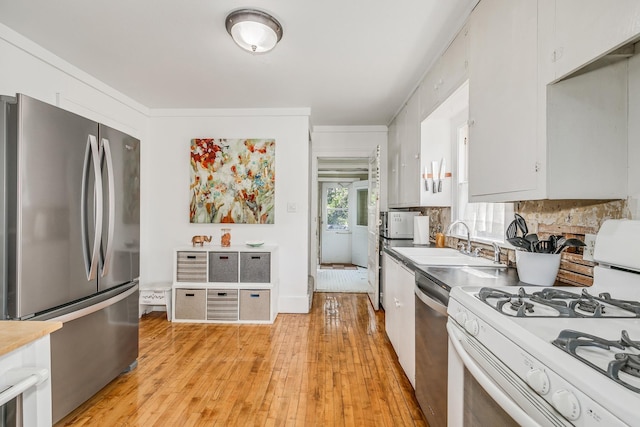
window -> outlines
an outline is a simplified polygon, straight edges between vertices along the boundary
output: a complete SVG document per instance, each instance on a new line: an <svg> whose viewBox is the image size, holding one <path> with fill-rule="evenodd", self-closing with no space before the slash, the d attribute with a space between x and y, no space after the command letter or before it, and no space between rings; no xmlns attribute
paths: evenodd
<svg viewBox="0 0 640 427"><path fill-rule="evenodd" d="M365 189L358 189L356 195L357 207L356 224L359 226L368 226L368 189L364 188Z"/></svg>
<svg viewBox="0 0 640 427"><path fill-rule="evenodd" d="M327 189L327 230L349 230L349 222L348 201L349 191L348 187L332 187Z"/></svg>
<svg viewBox="0 0 640 427"><path fill-rule="evenodd" d="M471 237L477 240L504 242L506 219L513 217L513 203L469 203L468 192L468 123L459 124L456 130L457 146L458 175L457 180L458 184L456 205L455 220L462 220L469 226ZM451 231L466 238L466 233L460 234L455 232L464 230L464 227L460 226Z"/></svg>

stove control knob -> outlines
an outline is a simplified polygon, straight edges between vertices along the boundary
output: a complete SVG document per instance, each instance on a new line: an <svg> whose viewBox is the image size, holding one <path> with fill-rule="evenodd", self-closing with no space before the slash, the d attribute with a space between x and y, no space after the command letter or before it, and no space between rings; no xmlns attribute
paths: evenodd
<svg viewBox="0 0 640 427"><path fill-rule="evenodd" d="M454 316L454 318L460 325L464 326L467 320L467 313L463 311L459 311L461 312L457 312Z"/></svg>
<svg viewBox="0 0 640 427"><path fill-rule="evenodd" d="M565 389L561 389L553 394L552 398L553 406L565 417L570 420L577 420L580 415L580 407L578 399L576 397L572 392Z"/></svg>
<svg viewBox="0 0 640 427"><path fill-rule="evenodd" d="M546 395L549 391L550 386L549 383L549 378L547 374L543 371L539 369L533 369L527 372L526 377L527 382L532 389L541 395Z"/></svg>
<svg viewBox="0 0 640 427"><path fill-rule="evenodd" d="M464 324L465 329L469 334L473 336L477 336L479 332L479 325L477 321L478 320L472 319L471 320L467 320Z"/></svg>

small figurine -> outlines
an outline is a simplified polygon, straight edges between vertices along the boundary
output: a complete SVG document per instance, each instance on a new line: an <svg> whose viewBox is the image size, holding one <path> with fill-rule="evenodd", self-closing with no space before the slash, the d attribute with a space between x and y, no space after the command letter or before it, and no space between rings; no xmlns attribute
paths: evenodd
<svg viewBox="0 0 640 427"><path fill-rule="evenodd" d="M192 244L194 247L198 244L202 247L205 241L206 242L211 242L211 236L210 236L197 235L192 237Z"/></svg>

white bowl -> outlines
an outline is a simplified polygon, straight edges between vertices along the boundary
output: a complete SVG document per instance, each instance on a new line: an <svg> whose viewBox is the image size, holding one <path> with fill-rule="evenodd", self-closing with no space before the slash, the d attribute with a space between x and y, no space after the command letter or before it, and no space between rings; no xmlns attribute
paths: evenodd
<svg viewBox="0 0 640 427"><path fill-rule="evenodd" d="M264 243L264 241L260 240L251 240L245 242L247 246L254 247L259 247L263 245Z"/></svg>
<svg viewBox="0 0 640 427"><path fill-rule="evenodd" d="M556 279L560 264L561 254L534 253L522 251L516 251L516 267L520 281L528 284L540 286L553 286Z"/></svg>

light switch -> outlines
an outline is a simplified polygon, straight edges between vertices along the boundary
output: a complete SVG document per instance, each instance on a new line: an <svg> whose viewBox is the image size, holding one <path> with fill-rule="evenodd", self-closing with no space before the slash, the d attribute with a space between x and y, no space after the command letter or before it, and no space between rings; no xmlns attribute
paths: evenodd
<svg viewBox="0 0 640 427"><path fill-rule="evenodd" d="M297 210L297 208L296 203L292 202L288 202L287 205L287 212L291 213L295 213Z"/></svg>

